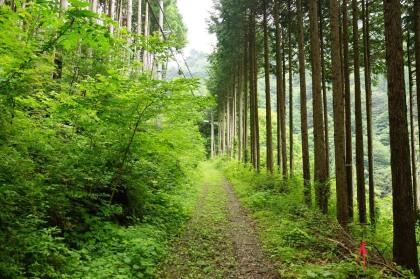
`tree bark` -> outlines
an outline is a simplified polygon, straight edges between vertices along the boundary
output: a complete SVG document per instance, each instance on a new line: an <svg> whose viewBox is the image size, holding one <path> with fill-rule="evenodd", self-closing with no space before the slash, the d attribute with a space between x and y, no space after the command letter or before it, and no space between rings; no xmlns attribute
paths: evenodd
<svg viewBox="0 0 420 279"><path fill-rule="evenodd" d="M348 207L348 211L349 219L353 219L353 162L352 139L352 127L351 123L352 119L351 102L350 79L349 52L348 27L348 1L344 0L342 8L343 10L343 29L344 33L343 38L343 70L344 74L345 116L345 124L346 146L345 161L346 159L346 183L348 202L347 200Z"/></svg>
<svg viewBox="0 0 420 279"><path fill-rule="evenodd" d="M357 194L359 218L359 222L363 224L367 223L366 210L366 202L364 170L364 161L363 132L362 114L361 95L360 72L360 68L358 34L358 13L357 0L352 0L353 26L353 38L354 60L354 71L355 93L355 115L356 137L356 160Z"/></svg>
<svg viewBox="0 0 420 279"><path fill-rule="evenodd" d="M242 62L239 58L238 61L238 70L237 74L238 78L238 101L237 99L238 107L238 159L239 161L243 161L243 72L242 68L243 68Z"/></svg>
<svg viewBox="0 0 420 279"><path fill-rule="evenodd" d="M305 66L304 43L303 17L302 4L302 0L296 0L297 10L298 34L298 47L299 65L300 87L300 105L301 127L302 153L303 172L304 184L304 199L306 204L310 206L312 202L311 188L310 177L310 166L309 153L308 134L307 111L306 81Z"/></svg>
<svg viewBox="0 0 420 279"><path fill-rule="evenodd" d="M249 76L248 67L249 65L247 57L248 53L249 46L249 42L246 40L245 45L243 66L244 65L243 69L244 81L244 111L243 115L244 119L243 121L244 123L243 144L243 158L245 163L249 162L248 149L248 113L249 101L248 103L249 96L248 92ZM245 36L248 40L248 34L249 30L247 30L247 34Z"/></svg>
<svg viewBox="0 0 420 279"><path fill-rule="evenodd" d="M282 153L283 155L282 144L282 96L284 95L283 88L283 68L281 54L281 29L279 15L279 5L278 0L275 0L274 3L274 16L273 14L275 25L275 29L276 51L276 81L277 113L277 164L279 169L279 173L283 165L282 160L283 162Z"/></svg>
<svg viewBox="0 0 420 279"><path fill-rule="evenodd" d="M289 78L289 162L290 176L293 176L294 168L294 161L293 156L294 158L293 141L293 85L293 64L292 66L293 61L292 56L292 13L291 8L292 10L291 0L288 0L289 11L288 12L288 46Z"/></svg>
<svg viewBox="0 0 420 279"><path fill-rule="evenodd" d="M332 73L333 77L332 81L333 89L334 126L335 160L336 186L336 192L337 204L336 208L337 212L337 220L343 227L347 227L349 221L348 214L346 178L345 163L345 141L344 118L344 101L343 86L341 57L340 46L340 25L339 14L340 14L338 2L337 0L330 0L330 16L332 63Z"/></svg>
<svg viewBox="0 0 420 279"><path fill-rule="evenodd" d="M140 37L142 34L142 0L138 0L137 20L137 35ZM141 50L140 48L137 50L136 57L139 62L141 59Z"/></svg>
<svg viewBox="0 0 420 279"><path fill-rule="evenodd" d="M267 4L267 0L263 0L263 22L264 44L264 61L265 83L265 87L266 109L266 145L267 143L266 158L267 170L273 175L273 159L272 136L272 131L271 108L270 83L269 60L269 54L268 37Z"/></svg>
<svg viewBox="0 0 420 279"><path fill-rule="evenodd" d="M414 45L415 54L416 82L417 104L417 111L419 118L420 116L420 0L414 0L414 26L415 36L414 40L415 46ZM419 143L420 145L420 141L419 139Z"/></svg>
<svg viewBox="0 0 420 279"><path fill-rule="evenodd" d="M318 14L318 0L309 1L309 9L311 41L312 67L312 83L313 105L314 140L314 179L316 186L316 192L317 204L321 211L326 214L328 211L328 205L329 189L327 183L326 159L323 118L323 105L321 87L321 68L320 45L319 37Z"/></svg>
<svg viewBox="0 0 420 279"><path fill-rule="evenodd" d="M412 55L410 35L410 30L407 33L407 62L408 66L409 86L409 93L410 115L410 136L411 158L412 176L413 182L414 208L417 216L419 210L420 202L419 191L418 178L417 147L416 143L415 122L415 116L414 95L413 88L414 86L412 64Z"/></svg>
<svg viewBox="0 0 420 279"><path fill-rule="evenodd" d="M418 263L417 247L415 231L415 219L414 212L413 191L411 181L411 173L410 162L406 159L410 157L406 102L404 75L402 27L401 14L401 5L399 0L384 0L385 37L388 96L389 123L391 155L392 190L393 198L393 215L394 219L393 224L394 231L393 238L393 260L398 264L412 270L416 276L420 275Z"/></svg>
<svg viewBox="0 0 420 279"><path fill-rule="evenodd" d="M324 130L325 135L324 136L325 140L326 166L327 177L331 176L330 175L330 156L329 137L329 133L328 106L327 97L326 74L326 70L324 50L324 38L323 25L324 17L322 11L322 0L319 0L318 10L319 18L319 32L321 48L321 63L322 71L321 75L322 83L322 90L323 108Z"/></svg>
<svg viewBox="0 0 420 279"><path fill-rule="evenodd" d="M375 227L376 219L375 199L374 174L373 142L372 114L372 84L371 80L370 59L370 50L369 27L369 15L368 4L363 0L362 0L363 28L364 57L364 63L365 67L364 71L365 75L366 108L367 127L368 151L368 161L369 183L369 213L370 221L373 227Z"/></svg>
<svg viewBox="0 0 420 279"><path fill-rule="evenodd" d="M150 34L150 27L149 20L150 22L149 15L149 9L150 9L148 0L146 0L145 5L145 11L144 30L144 35L146 38L146 46L148 40L147 38ZM149 54L147 50L144 50L143 53L143 70L147 70L150 69L149 60Z"/></svg>

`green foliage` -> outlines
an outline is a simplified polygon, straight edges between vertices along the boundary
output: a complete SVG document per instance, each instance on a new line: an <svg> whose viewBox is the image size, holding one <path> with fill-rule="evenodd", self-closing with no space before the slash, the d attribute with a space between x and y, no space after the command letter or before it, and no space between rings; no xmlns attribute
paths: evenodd
<svg viewBox="0 0 420 279"><path fill-rule="evenodd" d="M167 238L177 230L188 215L191 205L186 210L184 196L191 196L198 164L205 156L203 142L196 124L202 122L201 110L211 102L204 97L193 97L191 91L197 88L199 82L194 79L155 80L152 73L139 71L139 62L128 60L128 49L143 47L144 37L127 47L128 31L117 27L114 35L110 35L108 25L115 23L86 9L87 2L71 1L71 7L65 11L59 9L59 3L52 1L38 1L12 12L8 6L0 5L0 41L0 157L0 240L0 275L5 278L151 278L156 264L165 253ZM148 50L161 60L170 55L171 41L162 43L158 35L149 37Z"/></svg>

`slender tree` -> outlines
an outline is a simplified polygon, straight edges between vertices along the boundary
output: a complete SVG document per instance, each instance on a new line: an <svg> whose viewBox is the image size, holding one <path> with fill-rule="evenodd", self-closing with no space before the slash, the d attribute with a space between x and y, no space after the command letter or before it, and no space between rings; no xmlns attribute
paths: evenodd
<svg viewBox="0 0 420 279"><path fill-rule="evenodd" d="M283 88L283 82L284 84L283 75L283 68L281 50L281 43L282 37L279 14L279 5L278 0L274 0L274 14L273 14L275 25L276 54L276 84L277 108L277 163L280 171L281 167L283 171L283 176L285 175L284 170L285 172L283 161L287 158L283 158L283 142L282 137L283 129L283 120L282 118L284 106L282 106L283 102L282 103L284 93Z"/></svg>
<svg viewBox="0 0 420 279"><path fill-rule="evenodd" d="M343 62L344 84L345 106L345 124L346 146L346 183L348 202L347 200L348 207L348 211L349 219L353 219L353 161L352 138L352 127L351 123L352 119L351 102L350 79L349 53L348 26L348 1L344 0L342 5L343 15Z"/></svg>
<svg viewBox="0 0 420 279"><path fill-rule="evenodd" d="M137 35L140 37L142 34L142 0L138 0L137 20ZM141 57L141 49L138 49L136 54L137 56L137 60L140 61Z"/></svg>
<svg viewBox="0 0 420 279"><path fill-rule="evenodd" d="M410 115L409 113L410 119L410 137L411 159L412 175L413 183L414 207L417 215L419 211L420 201L419 191L418 176L417 150L416 140L415 125L415 121L414 94L413 89L414 85L412 65L412 54L411 45L410 30L407 33L407 59L409 82L409 107Z"/></svg>
<svg viewBox="0 0 420 279"><path fill-rule="evenodd" d="M417 104L418 116L420 116L420 0L414 0L414 36L415 34L414 40L415 62L415 66L416 82ZM420 141L419 139L419 143L420 145Z"/></svg>
<svg viewBox="0 0 420 279"><path fill-rule="evenodd" d="M363 29L364 58L364 71L365 81L366 103L367 134L368 152L368 161L369 183L369 215L371 224L374 226L376 221L375 196L374 177L374 169L373 146L373 139L372 116L372 90L370 58L370 50L369 27L369 13L368 4L366 0L362 0Z"/></svg>
<svg viewBox="0 0 420 279"><path fill-rule="evenodd" d="M304 186L304 200L307 205L311 205L312 199L311 193L310 172L310 168L308 136L307 110L306 83L305 65L304 44L303 14L302 7L302 0L296 0L297 13L298 33L298 48L299 66L300 88L300 105L301 127L302 151L303 170Z"/></svg>
<svg viewBox="0 0 420 279"><path fill-rule="evenodd" d="M240 58L238 58L238 67L237 71L238 81L238 102L237 100L238 106L238 159L239 161L243 161L243 73L242 66L243 68L242 62Z"/></svg>
<svg viewBox="0 0 420 279"><path fill-rule="evenodd" d="M415 232L415 222L413 198L413 191L411 181L411 173L410 162L406 159L410 157L406 102L404 75L403 46L401 12L401 4L399 0L384 0L385 37L388 96L389 123L391 154L392 191L393 197L393 215L394 219L393 224L394 231L393 238L393 258L396 263L400 265L413 270L416 276L420 276L418 263L417 246Z"/></svg>
<svg viewBox="0 0 420 279"><path fill-rule="evenodd" d="M313 104L314 141L314 180L316 184L316 192L317 204L323 213L328 213L328 204L329 190L327 180L328 180L326 166L326 158L324 134L323 115L323 105L321 87L321 63L320 48L319 33L318 10L318 0L309 1L309 10L311 42L312 68L312 82Z"/></svg>
<svg viewBox="0 0 420 279"><path fill-rule="evenodd" d="M289 67L288 71L289 75L288 77L289 81L289 150L290 174L292 177L294 170L294 164L293 133L294 135L293 128L293 72L292 41L292 5L291 0L288 0L288 10L289 8L288 15L288 61Z"/></svg>
<svg viewBox="0 0 420 279"><path fill-rule="evenodd" d="M326 74L325 56L324 39L324 33L323 29L324 23L324 16L322 10L323 4L322 0L319 0L318 4L319 26L319 32L321 48L320 52L321 54L321 69L322 67L321 78L322 90L323 108L324 130L325 146L326 160L325 158L326 166L327 177L329 177L330 169L330 164L329 166L330 158L329 135L328 105L327 98Z"/></svg>
<svg viewBox="0 0 420 279"><path fill-rule="evenodd" d="M263 22L264 44L264 60L265 82L265 86L266 108L266 145L267 143L266 158L267 170L271 173L273 173L273 159L272 136L272 125L271 114L270 81L269 56L268 35L268 19L267 21L268 13L267 0L263 0Z"/></svg>
<svg viewBox="0 0 420 279"><path fill-rule="evenodd" d="M330 16L332 63L332 73L333 77L332 81L333 89L334 126L335 166L336 179L337 217L338 221L342 226L346 227L349 220L348 216L347 195L345 161L345 141L344 118L344 95L342 90L343 88L342 69L340 47L340 34L339 6L337 0L330 0Z"/></svg>
<svg viewBox="0 0 420 279"><path fill-rule="evenodd" d="M364 175L364 163L363 130L362 113L361 94L360 71L359 46L358 17L358 9L357 0L352 0L353 32L353 45L354 67L355 108L355 116L356 138L356 165L357 195L359 218L359 222L363 224L367 223L366 212L365 180Z"/></svg>
<svg viewBox="0 0 420 279"><path fill-rule="evenodd" d="M244 89L244 106L243 121L244 125L243 142L243 158L245 163L247 163L249 159L248 152L248 116L249 100L248 96L249 74L248 68L249 64L247 56L249 47L248 36L249 31L247 27L245 34L244 53L243 63Z"/></svg>

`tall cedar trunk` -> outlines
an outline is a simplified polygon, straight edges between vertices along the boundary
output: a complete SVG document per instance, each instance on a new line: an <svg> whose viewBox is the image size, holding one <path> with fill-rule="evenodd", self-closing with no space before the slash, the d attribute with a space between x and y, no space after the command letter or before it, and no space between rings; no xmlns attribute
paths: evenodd
<svg viewBox="0 0 420 279"><path fill-rule="evenodd" d="M146 0L145 5L145 11L144 30L144 35L146 38L146 44L148 43L148 39L147 38L150 34L150 27L149 8L150 10L149 4L149 0ZM144 50L143 53L143 68L144 70L148 70L150 69L149 60L149 55L148 51Z"/></svg>
<svg viewBox="0 0 420 279"><path fill-rule="evenodd" d="M333 98L334 120L334 135L335 157L336 190L337 206L337 221L344 227L346 227L349 221L347 200L346 174L345 167L345 141L344 118L344 97L342 83L343 83L342 74L342 69L340 47L340 34L339 6L337 0L330 0L331 41L332 59L332 72Z"/></svg>
<svg viewBox="0 0 420 279"><path fill-rule="evenodd" d="M415 68L416 80L417 102L418 116L420 116L420 0L414 0L414 22L415 36L414 40L415 40L414 44L415 54ZM419 193L418 191L414 193L418 196L416 198L417 204L416 208L417 212L420 212L420 200ZM420 141L419 139L419 143L420 145Z"/></svg>
<svg viewBox="0 0 420 279"><path fill-rule="evenodd" d="M359 222L363 224L367 223L366 210L366 205L364 169L364 159L363 134L362 112L361 95L360 72L359 50L358 21L358 13L357 0L352 0L353 26L353 38L354 60L354 72L355 94L355 115L356 137L356 159L357 195L359 218Z"/></svg>
<svg viewBox="0 0 420 279"><path fill-rule="evenodd" d="M268 34L267 9L267 0L264 0L263 3L264 4L263 11L263 21L264 43L264 60L265 82L265 86L266 108L266 145L267 143L266 158L267 170L271 173L273 173L273 159L272 136L272 131L271 108L270 84L269 61L269 57Z"/></svg>
<svg viewBox="0 0 420 279"><path fill-rule="evenodd" d="M391 158L392 187L393 201L393 227L394 231L393 238L393 260L400 265L413 270L416 275L420 275L418 264L417 245L415 231L415 221L413 195L413 191L411 181L411 174L410 161L406 159L410 157L406 102L404 75L402 27L401 14L401 5L399 0L384 0L385 37L388 97Z"/></svg>
<svg viewBox="0 0 420 279"><path fill-rule="evenodd" d="M282 152L283 154L282 147L282 116L282 97L284 93L283 90L283 70L281 54L281 29L279 15L279 5L278 0L275 0L274 3L274 15L273 15L275 23L276 57L276 81L277 117L277 161L279 172L282 165Z"/></svg>
<svg viewBox="0 0 420 279"><path fill-rule="evenodd" d="M163 0L159 0L158 4L159 6L159 28L158 26L159 34L162 41L164 36L163 30L164 32L164 12L163 14L164 8L164 2ZM156 62L157 64L157 79L161 81L164 75L163 72L163 66L162 62L157 60Z"/></svg>
<svg viewBox="0 0 420 279"><path fill-rule="evenodd" d="M222 155L223 151L222 153L222 119L223 113L222 115L222 110L223 109L219 108L218 117L218 148L217 153L218 155Z"/></svg>
<svg viewBox="0 0 420 279"><path fill-rule="evenodd" d="M137 35L140 36L141 36L142 32L142 0L138 0L137 20ZM137 60L140 61L141 53L141 49L138 49L136 54L137 56Z"/></svg>
<svg viewBox="0 0 420 279"><path fill-rule="evenodd" d="M249 47L248 34L245 35L247 39L245 43L244 57L243 62L244 68L243 66L244 94L244 101L243 99L244 105L243 122L244 126L243 133L243 160L246 164L249 160L248 151L248 109L249 105L248 98L248 84L249 76L248 67L249 65L247 57ZM247 30L247 33L249 33L249 30Z"/></svg>
<svg viewBox="0 0 420 279"><path fill-rule="evenodd" d="M321 64L322 70L321 74L322 84L322 88L323 110L324 128L325 146L326 160L325 158L326 163L326 167L327 177L329 177L330 169L329 163L330 161L329 137L328 108L327 96L326 75L326 70L324 50L324 41L323 24L324 18L322 12L322 0L319 0L318 10L319 18L319 32L321 48Z"/></svg>
<svg viewBox="0 0 420 279"><path fill-rule="evenodd" d="M366 106L367 130L368 148L368 161L369 183L369 214L371 225L375 226L376 219L374 183L374 173L373 142L372 113L372 88L370 64L370 50L369 27L369 17L368 4L363 0L362 0L363 28L364 57L364 62L365 70L364 68L365 78Z"/></svg>
<svg viewBox="0 0 420 279"><path fill-rule="evenodd" d="M353 199L353 162L352 139L352 127L351 123L352 119L351 102L350 79L349 53L348 26L348 4L347 0L344 0L342 5L343 13L343 28L344 32L343 39L343 66L344 78L345 112L345 124L346 146L345 161L346 159L346 183L348 202L347 200L348 207L348 211L349 219L353 219L354 214Z"/></svg>
<svg viewBox="0 0 420 279"><path fill-rule="evenodd" d="M253 49L253 35L252 35L254 31L252 23L253 21L252 16L252 12L249 17L249 23L251 27L249 34L249 49L248 53L249 69L249 91L250 113L250 132L251 148L250 152L251 158L251 162L255 170L256 168L256 158L255 137L255 123L254 118L255 120L254 114L255 110L254 109L254 72Z"/></svg>
<svg viewBox="0 0 420 279"><path fill-rule="evenodd" d="M132 27L133 9L133 0L127 0L127 27L128 31L132 32ZM127 46L130 48L132 38L130 34L131 33L127 34ZM130 66L131 56L131 52L128 52L128 66Z"/></svg>
<svg viewBox="0 0 420 279"><path fill-rule="evenodd" d="M282 66L283 72L282 70L283 75L282 80L283 81L282 86L283 86L281 100L281 128L282 154L282 167L283 179L287 179L288 175L287 153L287 149L286 118L287 120L286 111L286 57L285 46L285 42L283 39L282 44ZM283 33L282 38L284 38L284 34ZM284 30L281 31L284 32Z"/></svg>
<svg viewBox="0 0 420 279"><path fill-rule="evenodd" d="M417 102L418 116L420 116L420 0L414 0L414 21L415 39L414 37L415 43L414 49L415 51L415 65L416 71L415 69L416 77L416 82ZM420 145L420 141L419 139L419 143Z"/></svg>
<svg viewBox="0 0 420 279"><path fill-rule="evenodd" d="M303 170L304 186L304 200L307 205L311 205L312 201L311 191L310 174L309 146L308 141L308 133L307 112L306 81L305 66L304 43L303 17L302 4L302 0L296 0L297 10L298 34L298 47L299 65L300 87L300 105L301 127L302 151Z"/></svg>
<svg viewBox="0 0 420 279"><path fill-rule="evenodd" d="M417 215L419 211L420 200L419 199L418 171L417 154L416 138L415 129L415 121L414 102L414 98L413 85L414 87L412 64L412 56L410 34L408 30L407 35L407 59L409 79L409 93L410 115L410 131L411 161L412 171L414 202L414 207Z"/></svg>
<svg viewBox="0 0 420 279"><path fill-rule="evenodd" d="M92 0L91 3L91 11L96 13L98 10L98 0Z"/></svg>
<svg viewBox="0 0 420 279"><path fill-rule="evenodd" d="M290 174L292 177L294 170L294 163L293 156L294 158L293 141L293 76L292 53L292 9L291 0L288 0L289 11L288 12L288 43L289 77L289 148Z"/></svg>
<svg viewBox="0 0 420 279"><path fill-rule="evenodd" d="M253 81L254 89L253 87L254 95L254 102L255 106L254 107L255 111L254 113L255 121L254 119L255 125L255 134L256 156L256 161L257 171L260 171L260 149L259 128L258 103L258 92L257 88L258 72L258 60L257 56L256 39L255 18L255 15L253 18L253 24L254 28L253 35L253 53L252 51L253 56L254 70L253 72L254 76L253 75L254 83Z"/></svg>
<svg viewBox="0 0 420 279"><path fill-rule="evenodd" d="M109 17L113 20L115 20L115 16L116 2L118 0L110 0L109 15ZM111 24L109 28L110 33L113 34L115 30L114 31L115 27ZM64 1L68 1L66 0L61 0Z"/></svg>
<svg viewBox="0 0 420 279"><path fill-rule="evenodd" d="M231 131L231 156L232 158L236 155L234 153L235 149L236 131L237 109L237 81L235 73L234 75L233 85L232 92L232 112Z"/></svg>
<svg viewBox="0 0 420 279"><path fill-rule="evenodd" d="M242 162L243 150L243 85L242 64L242 60L241 62L239 58L238 61L238 73L237 71L238 79L238 101L237 99L238 107L238 160Z"/></svg>
<svg viewBox="0 0 420 279"><path fill-rule="evenodd" d="M327 183L326 158L324 134L323 115L323 110L321 86L321 67L320 46L319 37L318 14L318 1L313 0L309 4L310 29L311 37L312 72L313 111L314 135L314 180L316 184L316 195L317 205L325 215L328 211L328 205L329 189Z"/></svg>
<svg viewBox="0 0 420 279"><path fill-rule="evenodd" d="M225 89L226 91L226 103L227 101L226 110L226 150L225 154L229 156L230 154L230 143L231 137L230 133L231 129L230 126L231 122L231 118L230 97L230 93L229 89Z"/></svg>
<svg viewBox="0 0 420 279"><path fill-rule="evenodd" d="M60 0L60 8L64 10L67 9L69 4L68 5L68 0Z"/></svg>
<svg viewBox="0 0 420 279"><path fill-rule="evenodd" d="M211 158L213 159L215 156L215 141L214 124L214 112L212 108L211 113L211 117L210 121L211 125L211 148L210 146L211 154Z"/></svg>

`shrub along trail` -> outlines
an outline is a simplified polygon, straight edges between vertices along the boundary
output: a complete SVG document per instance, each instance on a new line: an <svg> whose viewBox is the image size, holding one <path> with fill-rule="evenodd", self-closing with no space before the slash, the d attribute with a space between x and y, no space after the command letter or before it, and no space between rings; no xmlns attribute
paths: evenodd
<svg viewBox="0 0 420 279"><path fill-rule="evenodd" d="M231 186L224 178L219 171L209 165L205 173L205 182L199 199L192 217L184 229L174 241L171 250L171 254L165 264L158 273L158 278L245 278L249 279L256 278L277 278L273 264L267 259L261 250L254 223L243 209L234 194Z"/></svg>

